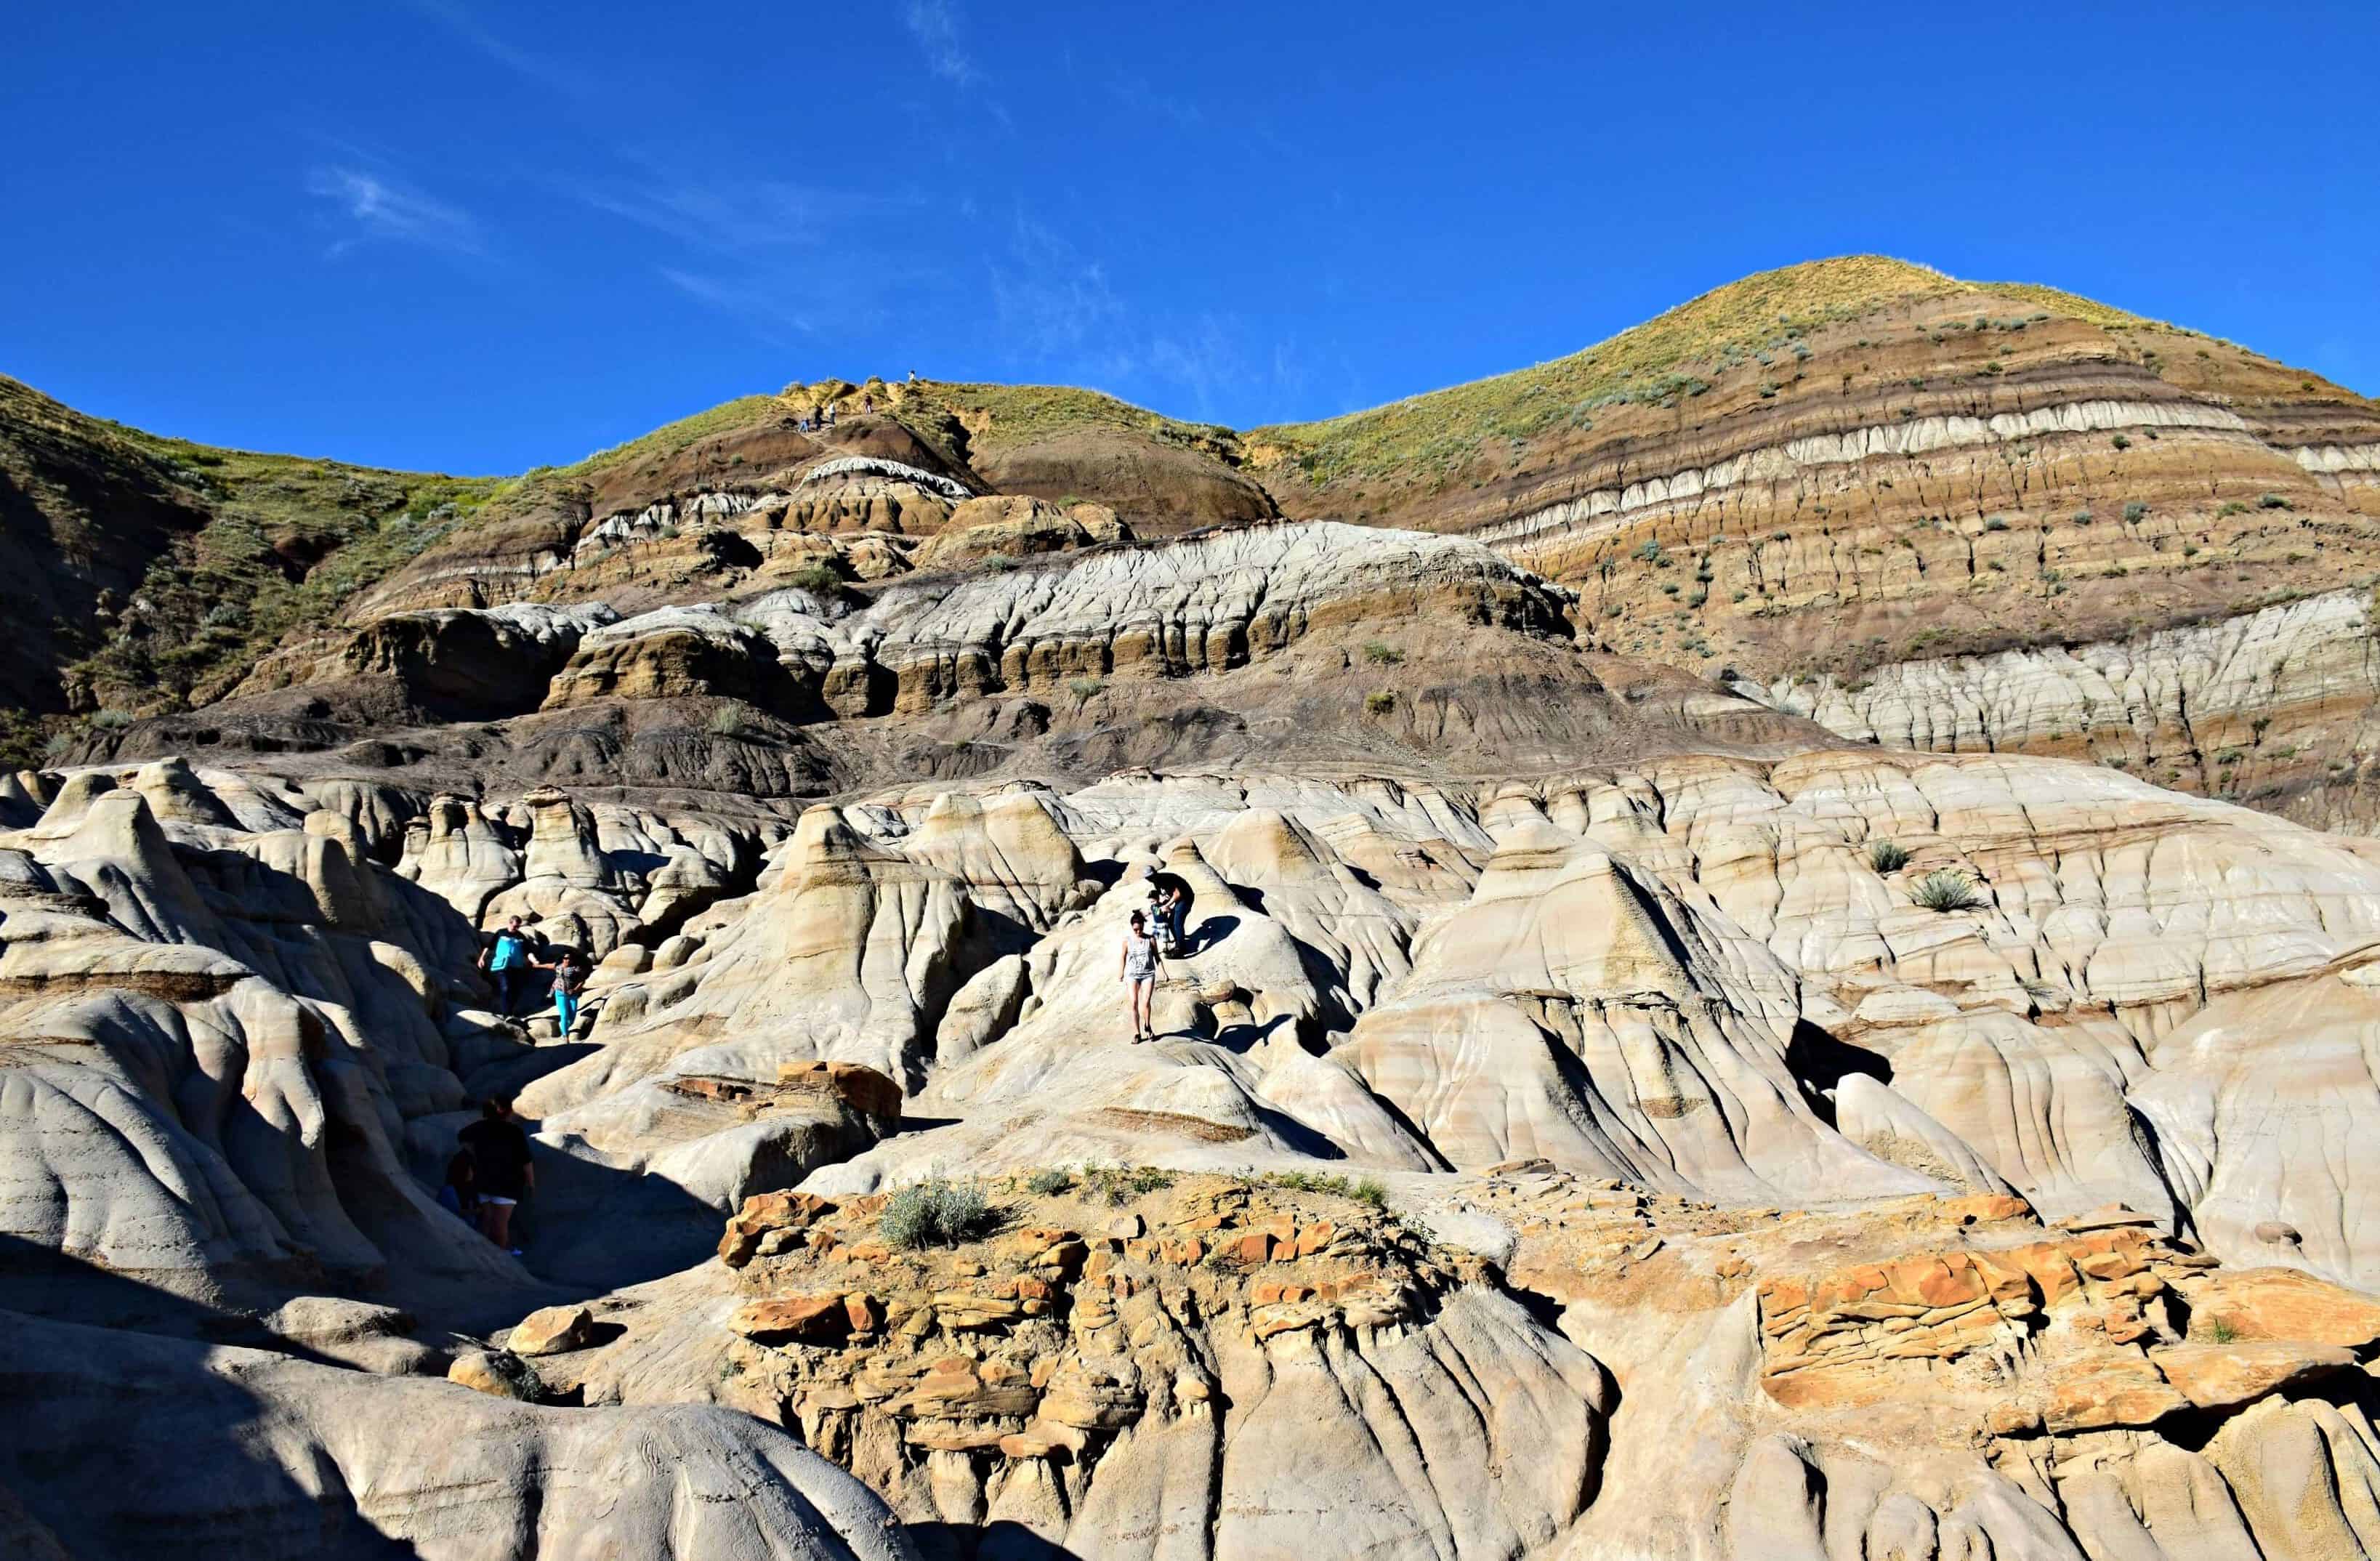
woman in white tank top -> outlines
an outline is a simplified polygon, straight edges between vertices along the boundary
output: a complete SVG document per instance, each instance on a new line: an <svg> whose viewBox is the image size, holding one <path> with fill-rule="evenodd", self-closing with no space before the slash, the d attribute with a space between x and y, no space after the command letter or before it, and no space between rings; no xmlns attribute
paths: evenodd
<svg viewBox="0 0 2380 1561"><path fill-rule="evenodd" d="M1150 1014L1157 967L1158 952L1155 939L1148 932L1143 913L1134 911L1122 947L1121 978L1127 985L1134 1029L1133 1041L1154 1040Z"/></svg>

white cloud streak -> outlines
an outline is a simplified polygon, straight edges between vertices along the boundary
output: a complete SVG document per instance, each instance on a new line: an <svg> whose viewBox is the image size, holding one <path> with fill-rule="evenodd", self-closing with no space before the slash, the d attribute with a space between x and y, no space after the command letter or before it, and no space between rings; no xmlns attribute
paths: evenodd
<svg viewBox="0 0 2380 1561"><path fill-rule="evenodd" d="M948 0L908 0L903 12L904 24L924 54L929 71L961 88L967 87L981 79L980 73L960 41L958 20Z"/></svg>
<svg viewBox="0 0 2380 1561"><path fill-rule="evenodd" d="M563 95L584 99L597 95L597 84L580 72L552 58L514 45L489 30L458 0L410 0L414 9L439 23L470 47L504 68Z"/></svg>
<svg viewBox="0 0 2380 1561"><path fill-rule="evenodd" d="M990 279L996 324L1014 358L1028 365L1065 365L1120 379L1139 368L1139 355L1128 343L1125 308L1110 286L1102 264L1084 255L1057 232L1019 212L1014 220L1008 264L994 266Z"/></svg>
<svg viewBox="0 0 2380 1561"><path fill-rule="evenodd" d="M484 252L480 226L469 213L389 176L349 165L318 165L307 176L306 192L335 205L351 227L331 248L334 257L370 240L404 243L452 253L475 255Z"/></svg>
<svg viewBox="0 0 2380 1561"><path fill-rule="evenodd" d="M567 187L569 193L593 209L677 239L693 249L718 254L744 254L820 246L856 224L913 214L926 204L921 197L907 193L840 190L771 180L709 182L674 178L657 167L648 180L610 184L577 183Z"/></svg>
<svg viewBox="0 0 2380 1561"><path fill-rule="evenodd" d="M765 341L783 342L791 336L814 334L816 326L807 315L783 305L784 289L665 267L655 268L663 280L694 300L739 319Z"/></svg>

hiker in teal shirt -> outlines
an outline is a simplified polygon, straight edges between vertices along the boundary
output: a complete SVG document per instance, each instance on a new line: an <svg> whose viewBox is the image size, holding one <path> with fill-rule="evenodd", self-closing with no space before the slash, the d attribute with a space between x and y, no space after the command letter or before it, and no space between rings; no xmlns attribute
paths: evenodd
<svg viewBox="0 0 2380 1561"><path fill-rule="evenodd" d="M525 981L531 962L528 938L522 928L522 919L516 914L497 935L490 948L482 954L480 963L492 979L498 1000L498 1011L510 1016L515 1010L516 988Z"/></svg>

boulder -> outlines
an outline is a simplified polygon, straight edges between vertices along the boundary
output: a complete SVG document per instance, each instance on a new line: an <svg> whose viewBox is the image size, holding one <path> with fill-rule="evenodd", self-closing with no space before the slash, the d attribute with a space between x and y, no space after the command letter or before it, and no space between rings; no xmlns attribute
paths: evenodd
<svg viewBox="0 0 2380 1561"><path fill-rule="evenodd" d="M2190 1289L2192 1341L2209 1342L2218 1328L2230 1338L2245 1342L2279 1341L2362 1349L2380 1339L2380 1301L2291 1268L2222 1269L2210 1275Z"/></svg>
<svg viewBox="0 0 2380 1561"><path fill-rule="evenodd" d="M594 1319L587 1307L567 1305L544 1308L533 1313L516 1325L505 1337L504 1349L523 1359L548 1356L587 1348L594 1341Z"/></svg>
<svg viewBox="0 0 2380 1561"><path fill-rule="evenodd" d="M2177 1410L2191 1408L2192 1400L2166 1379L2145 1354L2131 1350L2093 1355L2054 1376L2043 1423L2053 1433L2064 1434L2114 1427L2148 1425Z"/></svg>
<svg viewBox="0 0 2380 1561"><path fill-rule="evenodd" d="M446 1373L448 1380L482 1394L532 1403L542 1400L547 1394L536 1369L516 1354L504 1349L474 1349L457 1355Z"/></svg>
<svg viewBox="0 0 2380 1561"><path fill-rule="evenodd" d="M2232 1410L2277 1391L2353 1367L2357 1359L2351 1351L2336 1346L2276 1342L2240 1342L2228 1344L2195 1343L2152 1350L2149 1359L2163 1377L2200 1410Z"/></svg>

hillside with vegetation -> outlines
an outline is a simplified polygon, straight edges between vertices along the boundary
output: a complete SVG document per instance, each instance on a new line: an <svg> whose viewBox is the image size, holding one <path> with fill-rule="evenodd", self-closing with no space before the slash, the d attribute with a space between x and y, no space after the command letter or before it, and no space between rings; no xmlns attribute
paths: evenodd
<svg viewBox="0 0 2380 1561"><path fill-rule="evenodd" d="M12 624L7 651L0 656L0 740L16 764L34 763L51 742L93 721L103 726L140 713L204 704L223 694L285 634L329 616L356 593L473 519L505 485L498 480L388 471L330 461L207 447L88 417L0 375L0 594Z"/></svg>
<svg viewBox="0 0 2380 1561"><path fill-rule="evenodd" d="M1630 405L1675 410L1707 394L1730 371L1774 368L1815 330L1984 288L2037 310L2053 310L2106 326L2129 328L2151 323L2120 310L2039 285L1968 284L1928 267L1879 256L1856 256L1787 266L1725 284L1585 349L1542 364L1330 418L1265 426L1247 431L1244 442L1269 463L1287 462L1308 489L1325 490L1371 480L1407 483L1450 480L1497 444L1524 444L1553 432L1591 430L1597 414Z"/></svg>
<svg viewBox="0 0 2380 1561"><path fill-rule="evenodd" d="M2370 678L2348 667L2362 615L2338 608L2380 579L2380 408L2360 394L2232 344L2035 284L1970 283L1900 260L1861 255L1790 266L1718 287L1595 345L1535 367L1333 418L1232 431L1073 387L827 379L742 396L584 458L501 480L427 477L196 446L98 422L11 383L0 400L0 454L20 537L53 534L54 548L12 574L23 621L0 720L18 760L115 721L209 706L271 653L390 612L584 599L637 582L639 601L681 600L761 578L745 555L804 506L807 472L873 460L973 492L1104 507L1143 538L1286 516L1467 534L1582 593L1582 628L1605 649L1749 690L1846 732L1925 745L2015 746L2141 766L2169 783L2336 821L2363 817L2362 718ZM2070 654L2125 667L2224 654L2174 633L2262 647L2271 611L2321 620L2317 645L2292 618L2287 679L2225 665L2263 692L2174 694L2164 673L2138 692L2087 672L2046 711L2006 709L1998 682L2041 669L1980 659ZM908 489L795 526L939 526L943 500ZM866 583L895 558L881 551L793 563ZM735 546L707 531L747 510L777 517ZM1908 715L1910 676L1955 716ZM2180 710L2230 710L2202 732Z"/></svg>

